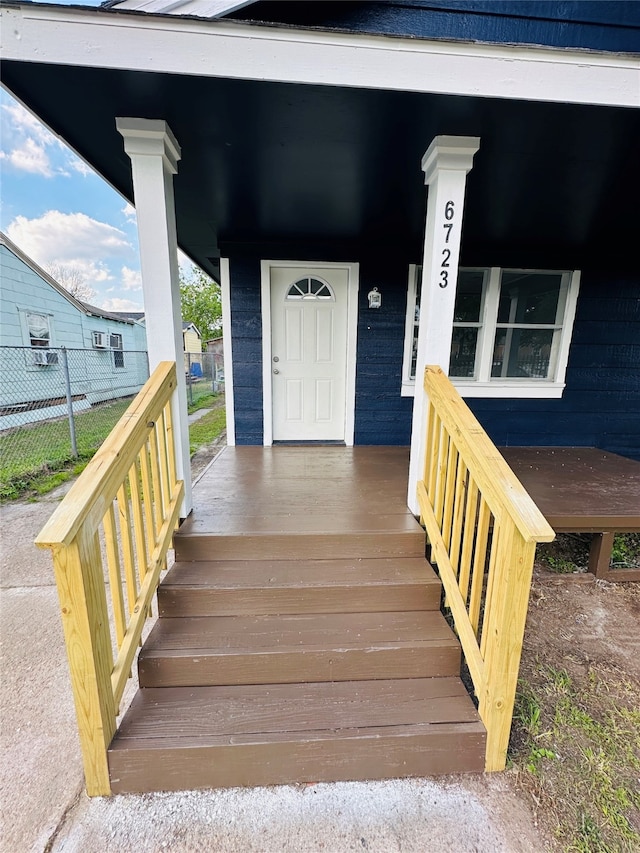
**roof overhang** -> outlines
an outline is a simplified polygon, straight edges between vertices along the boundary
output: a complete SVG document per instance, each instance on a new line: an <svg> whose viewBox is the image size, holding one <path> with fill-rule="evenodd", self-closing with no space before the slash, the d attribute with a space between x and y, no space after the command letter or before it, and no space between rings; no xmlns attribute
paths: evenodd
<svg viewBox="0 0 640 853"><path fill-rule="evenodd" d="M134 12L21 3L3 7L3 79L7 88L125 197L132 200L131 166L116 128L117 116L166 120L184 152L174 181L179 245L209 274L217 276L220 253L253 252L261 256L351 260L387 250L410 263L418 262L423 234L425 192L419 163L434 135L481 136L481 143L467 187L462 263L567 268L602 262L614 244L616 262L626 269L636 265L635 232L640 175L636 144L640 134L640 60L634 56L598 52L426 40L157 16Z"/></svg>
<svg viewBox="0 0 640 853"><path fill-rule="evenodd" d="M84 9L36 4L2 6L4 42L2 52L6 60L142 71L159 71L176 74L401 91L627 107L640 107L640 63L638 57L591 51L439 41L250 25L229 21L207 21L149 15L112 9Z"/></svg>

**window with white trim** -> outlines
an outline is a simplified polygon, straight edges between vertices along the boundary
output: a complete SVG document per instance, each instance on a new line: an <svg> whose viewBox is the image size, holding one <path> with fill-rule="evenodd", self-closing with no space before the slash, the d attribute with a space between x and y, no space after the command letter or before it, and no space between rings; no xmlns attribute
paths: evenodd
<svg viewBox="0 0 640 853"><path fill-rule="evenodd" d="M560 396L563 389L580 279L580 272L505 269L494 268L459 268L448 374L463 396L542 397ZM411 266L405 332L405 349L403 371L403 394L412 395L415 378L418 331L419 327L421 266Z"/></svg>
<svg viewBox="0 0 640 853"><path fill-rule="evenodd" d="M109 343L110 347L113 351L114 365L115 368L124 368L125 366L124 362L123 341L121 334L110 334L109 339Z"/></svg>
<svg viewBox="0 0 640 853"><path fill-rule="evenodd" d="M50 319L48 315L34 312L25 312L26 321L29 338L30 346L35 347L49 347L51 343L51 338Z"/></svg>

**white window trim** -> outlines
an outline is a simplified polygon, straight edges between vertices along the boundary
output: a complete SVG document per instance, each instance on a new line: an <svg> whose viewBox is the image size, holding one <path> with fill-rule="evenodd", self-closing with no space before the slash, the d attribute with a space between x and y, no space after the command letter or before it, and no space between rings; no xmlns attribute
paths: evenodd
<svg viewBox="0 0 640 853"><path fill-rule="evenodd" d="M511 271L511 267L493 267L488 269L489 283L483 290L481 313L482 320L478 337L477 360L477 379L451 377L451 381L464 398L560 398L564 390L569 351L572 336L581 275L580 271L542 270L525 269L521 272L559 273L563 275L556 318L561 329L551 360L555 363L552 378L547 380L535 380L516 378L490 378L492 354L497 324L497 308L500 290L500 278L503 270ZM410 377L413 330L418 285L417 276L418 265L411 264L409 271L401 395L413 397L415 393L415 380Z"/></svg>

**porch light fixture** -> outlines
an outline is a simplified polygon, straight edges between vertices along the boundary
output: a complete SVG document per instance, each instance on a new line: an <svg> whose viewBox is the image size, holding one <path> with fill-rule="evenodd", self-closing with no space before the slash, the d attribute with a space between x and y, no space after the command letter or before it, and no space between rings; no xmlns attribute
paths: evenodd
<svg viewBox="0 0 640 853"><path fill-rule="evenodd" d="M377 309L381 307L382 301L382 297L377 287L374 286L368 294L368 304L370 309Z"/></svg>

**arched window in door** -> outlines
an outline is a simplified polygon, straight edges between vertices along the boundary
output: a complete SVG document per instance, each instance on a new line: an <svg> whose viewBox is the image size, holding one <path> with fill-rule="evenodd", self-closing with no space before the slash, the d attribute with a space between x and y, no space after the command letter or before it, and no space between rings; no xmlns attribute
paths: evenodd
<svg viewBox="0 0 640 853"><path fill-rule="evenodd" d="M287 300L319 300L336 301L333 292L329 284L319 279L312 277L304 277L293 283L287 292L286 297Z"/></svg>

